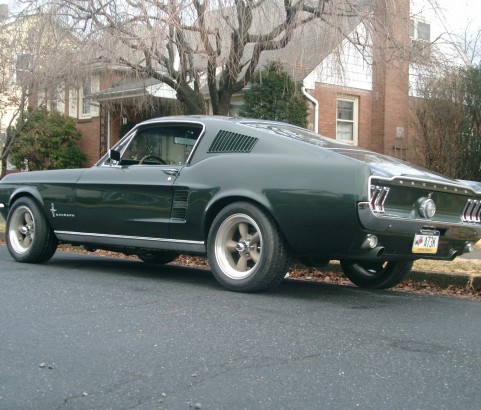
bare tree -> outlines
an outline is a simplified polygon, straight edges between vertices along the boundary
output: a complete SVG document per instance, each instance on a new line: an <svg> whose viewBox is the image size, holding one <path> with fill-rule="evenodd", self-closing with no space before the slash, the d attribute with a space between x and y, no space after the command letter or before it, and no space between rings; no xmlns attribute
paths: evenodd
<svg viewBox="0 0 481 410"><path fill-rule="evenodd" d="M0 68L0 117L2 121L0 124L0 132L2 136L0 156L1 169L0 178L4 176L7 170L7 159L10 146L13 140L12 126L18 119L25 107L26 95L26 90L21 84L22 76L26 71L28 63L28 58L22 59L23 54L19 52L24 48L20 46L18 27L10 19L6 19L1 22L0 43L0 61L2 61Z"/></svg>
<svg viewBox="0 0 481 410"><path fill-rule="evenodd" d="M481 27L473 27L473 22L470 22L466 27L463 33L457 36L458 41L467 58L469 63L473 65L481 65Z"/></svg>
<svg viewBox="0 0 481 410"><path fill-rule="evenodd" d="M419 137L417 146L421 148L422 162L430 169L455 178L463 179L480 180L481 176L481 85L481 67L469 67L464 69L455 68L445 71L442 75L426 76L418 88L420 98L416 99L414 106L415 119L414 126Z"/></svg>
<svg viewBox="0 0 481 410"><path fill-rule="evenodd" d="M464 123L464 116L462 100L463 94L460 87L461 80L459 71L447 73L442 77L429 76L424 78L424 82L419 87L420 98L415 100L414 108L415 120L414 124L418 137L418 145L421 149L423 165L434 171L455 177L458 173L459 162L461 157L461 151L464 147L459 144L459 136L463 133Z"/></svg>
<svg viewBox="0 0 481 410"><path fill-rule="evenodd" d="M1 150L2 178L6 171L7 160L15 134L13 125L26 121L25 112L33 97L37 100L33 106L39 107L44 103L38 100L39 90L49 90L56 84L69 77L72 71L67 61L72 61L71 57L79 54L75 52L78 42L73 40L72 34L64 29L49 13L42 13L37 11L33 14L21 13L13 16L2 24L0 36L0 56L2 63L0 70L0 116L2 120L2 131L5 139Z"/></svg>
<svg viewBox="0 0 481 410"><path fill-rule="evenodd" d="M26 0L32 10L38 10L40 1L42 8L56 14L57 18L77 34L79 41L87 45L82 56L82 66L102 62L111 67L128 67L135 75L145 78L154 78L175 90L179 101L183 103L188 113L206 113L204 94L208 94L214 114L227 114L232 97L247 85L265 53L282 52L296 36L310 40L301 42L309 45L322 44L331 52L333 47L349 35L355 25L362 23L374 30L391 29L384 25L385 21L372 7L375 2L378 11L388 11L396 17L397 2L392 0L132 0L120 2L111 0L55 0L52 4L38 0ZM363 39L358 38L353 42L363 52L370 43L369 36ZM319 50L306 48L297 52L319 54ZM370 24L375 19L379 24Z"/></svg>

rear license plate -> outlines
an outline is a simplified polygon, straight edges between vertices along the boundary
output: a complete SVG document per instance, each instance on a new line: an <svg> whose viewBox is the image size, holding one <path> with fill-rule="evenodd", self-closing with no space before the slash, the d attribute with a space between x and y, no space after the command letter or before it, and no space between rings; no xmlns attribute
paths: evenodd
<svg viewBox="0 0 481 410"><path fill-rule="evenodd" d="M437 253L440 235L439 231L421 231L415 235L412 248L412 252L415 253L433 254Z"/></svg>

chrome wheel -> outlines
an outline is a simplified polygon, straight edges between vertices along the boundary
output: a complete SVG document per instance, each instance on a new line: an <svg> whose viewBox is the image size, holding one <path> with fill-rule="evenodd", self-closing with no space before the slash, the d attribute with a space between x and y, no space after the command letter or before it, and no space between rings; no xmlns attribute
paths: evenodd
<svg viewBox="0 0 481 410"><path fill-rule="evenodd" d="M215 241L215 256L220 267L229 278L238 280L248 277L256 266L260 259L262 251L262 236L259 228L255 221L249 216L242 214L234 214L226 219L220 226Z"/></svg>
<svg viewBox="0 0 481 410"><path fill-rule="evenodd" d="M214 219L209 231L207 245L208 258L210 267L217 280L227 289L240 292L253 292L266 290L272 288L281 282L287 269L288 259L287 251L284 239L272 217L262 209L254 204L247 202L238 202L228 205L220 211Z"/></svg>
<svg viewBox="0 0 481 410"><path fill-rule="evenodd" d="M16 200L12 205L6 221L6 242L9 252L14 259L20 262L29 263L35 263L44 262L50 259L56 251L58 241L42 209L34 199L27 197L23 197Z"/></svg>
<svg viewBox="0 0 481 410"><path fill-rule="evenodd" d="M23 254L29 251L35 238L35 219L30 209L26 206L20 206L14 210L10 220L9 231L9 236L10 244L15 252L19 254Z"/></svg>

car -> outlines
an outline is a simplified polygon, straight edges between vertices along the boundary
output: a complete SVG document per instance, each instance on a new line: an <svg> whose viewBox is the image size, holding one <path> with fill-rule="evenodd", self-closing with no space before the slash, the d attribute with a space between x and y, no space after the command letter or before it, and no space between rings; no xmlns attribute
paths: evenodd
<svg viewBox="0 0 481 410"><path fill-rule="evenodd" d="M243 292L264 291L281 283L292 260L316 267L338 259L345 275L357 286L368 288L389 288L401 282L409 273L415 260L422 258L448 260L471 251L481 235L481 193L471 186L388 156L355 147L289 124L262 120L208 116L175 116L148 120L137 125L91 168L26 172L8 175L0 181L0 210L6 221L6 244L11 255L17 262L34 263L46 262L53 256L59 243L82 245L88 250L104 249L136 255L149 264L167 264L180 254L206 255L213 275L226 289Z"/></svg>

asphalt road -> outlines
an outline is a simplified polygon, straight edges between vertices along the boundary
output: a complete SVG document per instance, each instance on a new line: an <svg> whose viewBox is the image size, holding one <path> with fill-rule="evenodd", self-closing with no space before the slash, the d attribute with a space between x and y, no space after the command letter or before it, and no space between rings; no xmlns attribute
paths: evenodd
<svg viewBox="0 0 481 410"><path fill-rule="evenodd" d="M0 409L290 409L473 409L481 407L481 302L385 291L366 291L352 287L285 281L273 292L261 294L238 294L223 290L206 270L170 266L152 267L140 262L58 252L47 265L30 265L14 263L3 246L0 246Z"/></svg>

